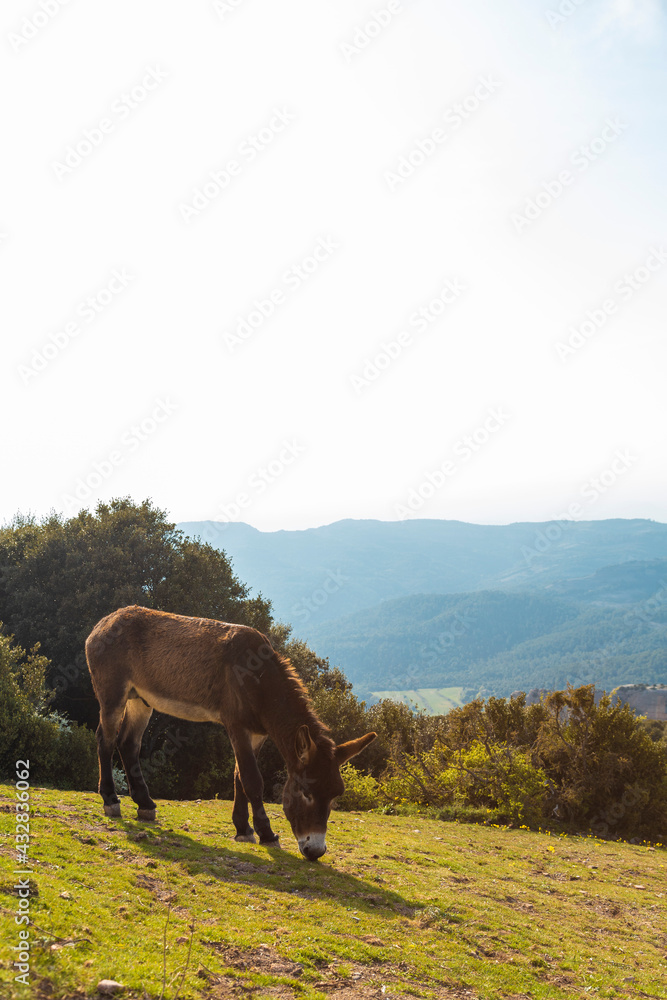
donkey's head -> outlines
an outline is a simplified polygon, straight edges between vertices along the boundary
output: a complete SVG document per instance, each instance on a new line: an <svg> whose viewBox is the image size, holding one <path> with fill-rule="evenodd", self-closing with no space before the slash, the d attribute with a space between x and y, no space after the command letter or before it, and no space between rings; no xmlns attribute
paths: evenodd
<svg viewBox="0 0 667 1000"><path fill-rule="evenodd" d="M358 754L377 737L374 732L334 747L330 745L317 746L311 736L308 725L303 724L297 731L295 741L297 768L288 769L288 778L283 791L283 807L304 858L315 861L326 852L325 836L332 800L343 793L344 786L340 773L340 766Z"/></svg>

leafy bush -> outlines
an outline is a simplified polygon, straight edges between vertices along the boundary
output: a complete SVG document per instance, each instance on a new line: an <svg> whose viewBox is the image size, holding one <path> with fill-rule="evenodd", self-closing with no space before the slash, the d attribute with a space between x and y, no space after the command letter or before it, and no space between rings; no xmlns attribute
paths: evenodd
<svg viewBox="0 0 667 1000"><path fill-rule="evenodd" d="M536 742L536 749L551 779L555 814L565 822L577 828L590 826L602 834L650 837L661 840L667 829L667 755L663 744L655 743L629 705L611 701L606 694L596 706L592 685L563 692L553 692L544 699L549 718L542 727Z"/></svg>
<svg viewBox="0 0 667 1000"><path fill-rule="evenodd" d="M45 714L48 696L44 680L48 663L45 657L39 655L36 646L28 655L7 636L0 634L0 774L5 778L14 777L16 760L26 759L30 761L31 781L68 789L93 790L97 785L97 752L95 736L88 728L74 724L58 713Z"/></svg>
<svg viewBox="0 0 667 1000"><path fill-rule="evenodd" d="M395 751L381 785L384 792L398 806L410 803L447 810L486 807L497 817L531 825L547 823L571 830L589 830L604 836L641 837L664 842L667 829L667 755L664 742L652 740L651 734L627 705L615 704L606 696L596 705L592 685L549 694L540 703L527 706L523 694L509 700L492 698L487 703L477 700L437 720L438 730L433 740L418 732L412 751Z"/></svg>
<svg viewBox="0 0 667 1000"><path fill-rule="evenodd" d="M359 810L366 811L377 807L386 800L382 793L380 785L374 777L363 773L349 762L340 767L341 774L345 787L344 794L337 799L335 808L342 810Z"/></svg>
<svg viewBox="0 0 667 1000"><path fill-rule="evenodd" d="M417 802L423 805L444 807L450 805L484 807L499 817L516 822L539 821L543 816L548 784L543 770L534 764L529 753L504 744L485 742L476 739L464 750L455 751L438 740L430 751L414 755L407 755L382 783L383 792L396 802Z"/></svg>

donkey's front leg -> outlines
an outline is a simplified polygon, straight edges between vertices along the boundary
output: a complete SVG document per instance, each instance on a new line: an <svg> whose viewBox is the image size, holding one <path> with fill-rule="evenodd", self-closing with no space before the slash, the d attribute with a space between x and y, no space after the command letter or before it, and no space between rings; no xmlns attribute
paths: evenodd
<svg viewBox="0 0 667 1000"><path fill-rule="evenodd" d="M238 731L229 735L236 756L236 766L246 801L245 805L238 793L235 773L235 800L233 817L237 831L237 839L246 839L250 830L248 823L247 801L252 809L254 829L259 836L261 844L276 844L280 840L273 832L262 801L263 791L263 781L257 765L250 735L244 731Z"/></svg>
<svg viewBox="0 0 667 1000"><path fill-rule="evenodd" d="M253 829L249 823L248 799L245 793L239 772L238 765L236 765L234 775L234 803L233 807L232 818L236 831L235 841L244 842L256 843L256 840Z"/></svg>

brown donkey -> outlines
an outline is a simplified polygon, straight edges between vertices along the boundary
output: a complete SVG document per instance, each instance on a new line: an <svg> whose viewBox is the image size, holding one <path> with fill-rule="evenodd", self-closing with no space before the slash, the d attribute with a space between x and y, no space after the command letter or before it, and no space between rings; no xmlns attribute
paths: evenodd
<svg viewBox="0 0 667 1000"><path fill-rule="evenodd" d="M283 793L283 807L304 858L315 860L326 852L325 836L332 799L344 792L339 766L362 751L377 736L374 732L337 746L312 708L305 689L288 660L276 654L265 636L249 627L131 606L115 611L95 625L86 642L86 655L94 690L100 705L100 721L97 732L100 773L99 789L107 816L120 816L120 805L112 776L112 757L117 740L132 799L138 806L137 819L155 820L156 806L149 794L139 763L142 735L154 709L186 720L219 722L226 727L235 755L233 820L238 841L255 841L247 804L251 803L254 828L263 844L277 843L262 801L263 783L255 758L268 734L286 762L288 776Z"/></svg>

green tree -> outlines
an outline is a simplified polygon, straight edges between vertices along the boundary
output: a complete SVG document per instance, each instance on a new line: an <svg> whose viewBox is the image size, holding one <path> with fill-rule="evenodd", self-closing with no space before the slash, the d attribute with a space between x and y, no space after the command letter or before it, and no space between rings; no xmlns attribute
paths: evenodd
<svg viewBox="0 0 667 1000"><path fill-rule="evenodd" d="M225 554L200 541L186 539L150 500L137 505L127 498L99 504L94 513L83 511L68 520L54 513L39 524L34 518L17 516L12 523L0 530L0 617L25 648L39 642L50 661L48 680L56 692L55 706L75 719L96 727L98 708L89 680L84 651L85 638L97 621L117 608L133 604L184 614L216 618L254 626L265 632L271 628L271 605L259 595L251 598L247 587L237 579Z"/></svg>

